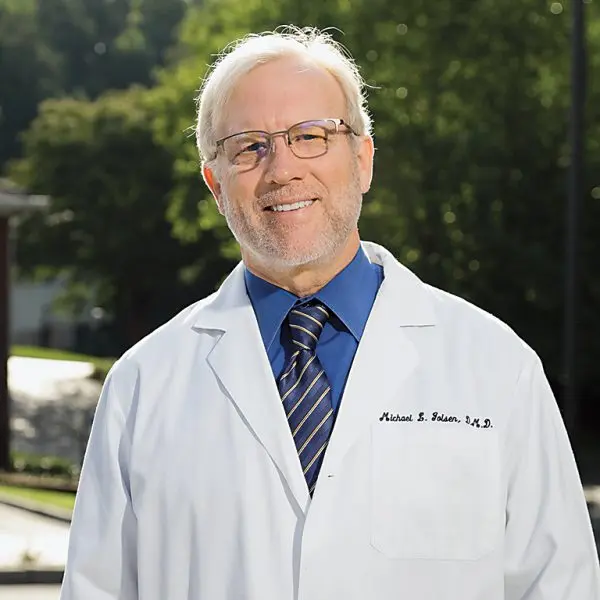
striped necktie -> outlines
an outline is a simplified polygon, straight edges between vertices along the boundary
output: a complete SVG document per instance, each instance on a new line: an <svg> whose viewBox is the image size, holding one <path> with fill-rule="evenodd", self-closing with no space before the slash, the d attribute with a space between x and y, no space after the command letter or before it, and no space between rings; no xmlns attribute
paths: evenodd
<svg viewBox="0 0 600 600"><path fill-rule="evenodd" d="M328 310L319 302L314 301L293 308L288 315L287 320L293 345L297 347L278 380L279 391L311 496L314 490L326 447L328 443L334 420L331 398L331 390L329 382L316 353L317 342L329 315Z"/></svg>

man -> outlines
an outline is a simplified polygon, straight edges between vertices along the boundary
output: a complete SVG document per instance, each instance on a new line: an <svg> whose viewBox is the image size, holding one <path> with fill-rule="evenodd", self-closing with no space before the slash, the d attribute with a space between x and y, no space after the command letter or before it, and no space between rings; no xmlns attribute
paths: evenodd
<svg viewBox="0 0 600 600"><path fill-rule="evenodd" d="M113 368L105 384L89 442L74 515L62 600L596 600L600 600L599 570L585 499L565 430L538 357L507 326L469 304L423 283L377 244L361 242L357 226L363 194L370 188L373 160L371 128L358 69L328 37L318 31L290 31L244 38L218 60L200 92L197 135L205 180L240 247L243 260L215 294L191 306L126 353Z"/></svg>

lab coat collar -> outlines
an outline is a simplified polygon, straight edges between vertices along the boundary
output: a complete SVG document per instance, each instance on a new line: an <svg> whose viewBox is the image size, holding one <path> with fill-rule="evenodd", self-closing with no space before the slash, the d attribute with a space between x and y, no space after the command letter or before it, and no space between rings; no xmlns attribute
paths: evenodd
<svg viewBox="0 0 600 600"><path fill-rule="evenodd" d="M400 326L426 326L435 324L435 315L427 287L415 274L398 262L388 250L375 243L363 241L362 246L370 261L383 266L386 293L394 297L395 315L392 319ZM210 329L224 332L231 328L231 316L241 313L246 314L252 308L245 288L243 263L240 261L225 280L218 291L196 307L192 316L193 326L197 329Z"/></svg>
<svg viewBox="0 0 600 600"><path fill-rule="evenodd" d="M384 410L390 410L398 389L419 363L418 351L403 331L404 327L424 327L434 325L434 312L428 288L412 273L397 262L390 252L375 243L362 242L370 260L383 265L384 277L350 372L332 436L320 472L332 476L354 441L365 432ZM261 336L254 312L245 287L243 266L240 262L217 292L196 307L190 316L196 331L208 331L217 338L207 361L253 434L269 454L285 480L301 511L306 512L310 503L307 487Z"/></svg>

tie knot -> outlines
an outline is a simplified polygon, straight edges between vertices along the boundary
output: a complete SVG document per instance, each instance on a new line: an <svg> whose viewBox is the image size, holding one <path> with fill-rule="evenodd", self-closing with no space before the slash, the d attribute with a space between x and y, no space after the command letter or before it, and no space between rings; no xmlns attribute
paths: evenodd
<svg viewBox="0 0 600 600"><path fill-rule="evenodd" d="M323 329L324 325L330 316L328 309L321 303L316 300L304 305L294 307L288 315L288 321L290 328L292 342L300 348L305 350L314 351Z"/></svg>

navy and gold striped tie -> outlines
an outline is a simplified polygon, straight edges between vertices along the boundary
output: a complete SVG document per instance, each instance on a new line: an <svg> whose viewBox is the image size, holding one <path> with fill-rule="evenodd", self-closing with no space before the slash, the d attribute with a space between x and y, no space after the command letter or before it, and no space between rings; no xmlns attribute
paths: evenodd
<svg viewBox="0 0 600 600"><path fill-rule="evenodd" d="M329 317L329 312L321 303L314 301L293 308L287 316L292 342L298 348L292 355L282 374L278 380L278 386L311 497L314 490L320 468L332 429L334 418L331 399L331 387L322 366L316 355L316 346L325 323Z"/></svg>

